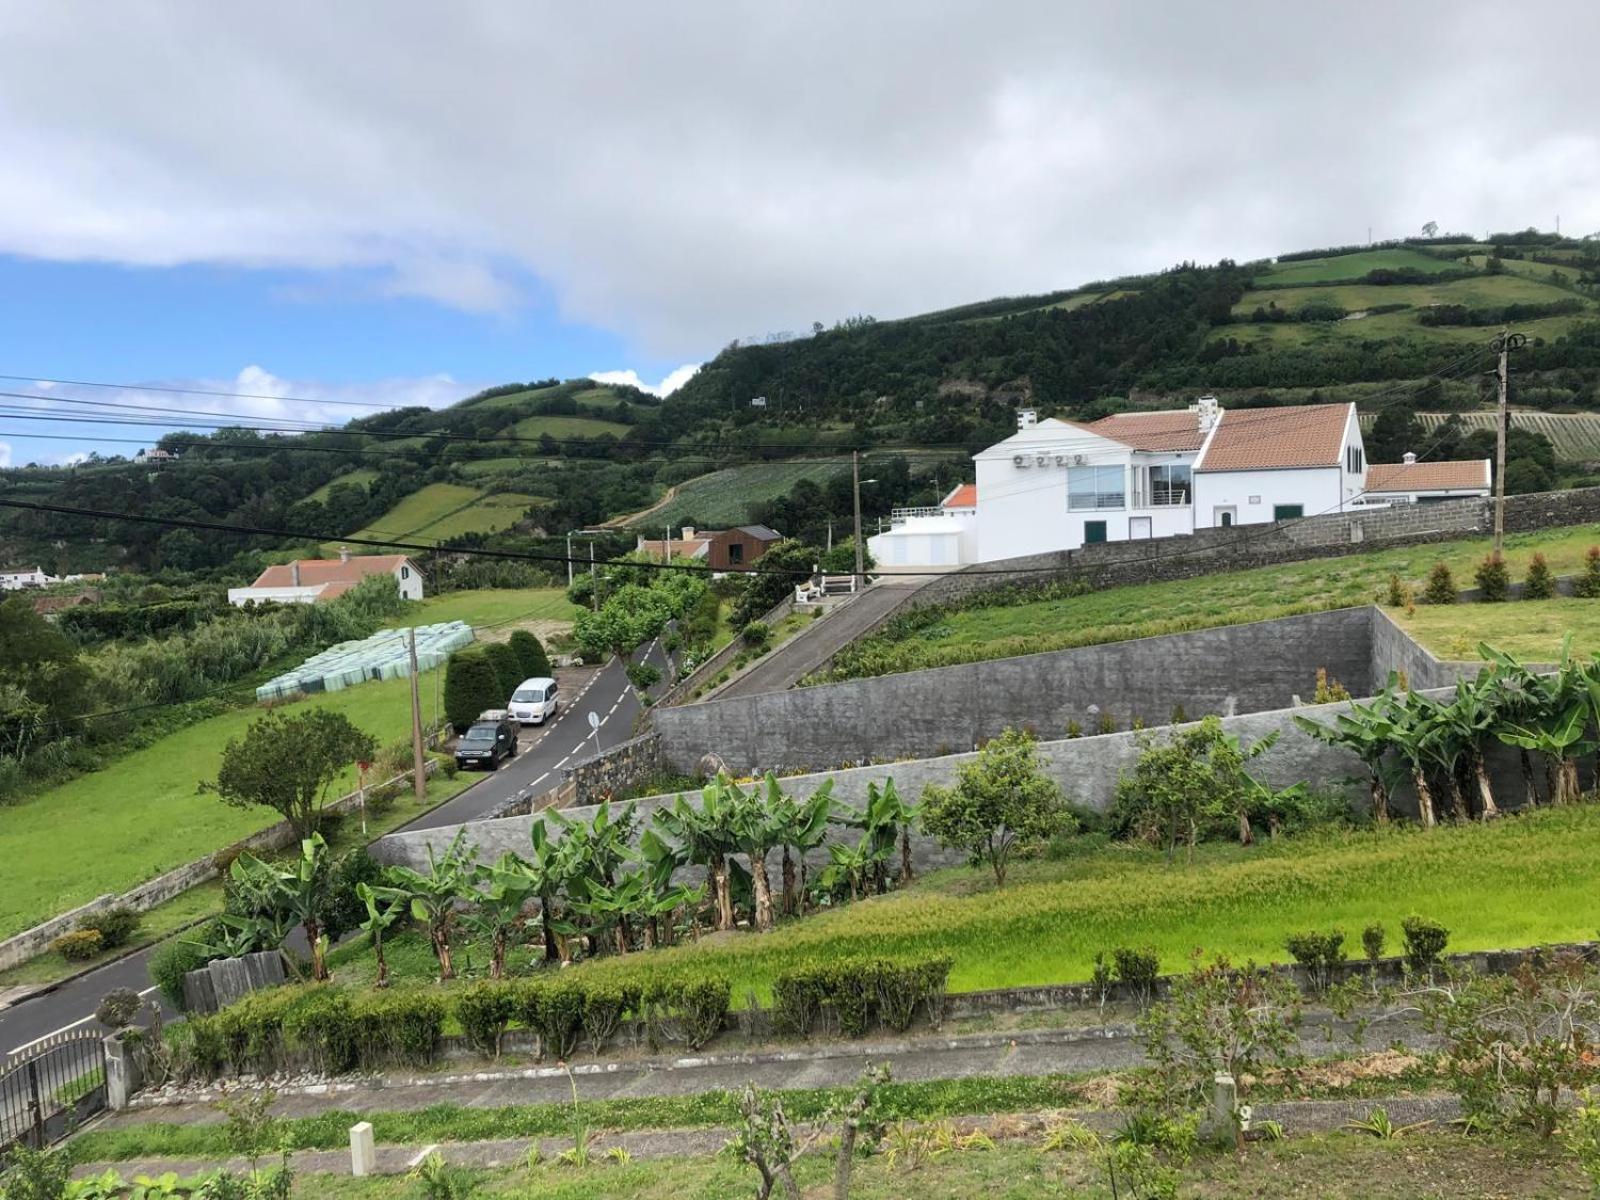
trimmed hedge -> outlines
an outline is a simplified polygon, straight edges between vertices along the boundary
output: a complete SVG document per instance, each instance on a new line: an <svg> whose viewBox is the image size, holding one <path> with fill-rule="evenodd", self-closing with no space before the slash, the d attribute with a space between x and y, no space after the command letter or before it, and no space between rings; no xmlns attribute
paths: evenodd
<svg viewBox="0 0 1600 1200"><path fill-rule="evenodd" d="M517 655L521 668L522 678L552 677L553 673L547 653L537 637L531 631L518 629L509 636L508 644Z"/></svg>
<svg viewBox="0 0 1600 1200"><path fill-rule="evenodd" d="M777 976L773 984L773 1019L777 1031L807 1038L827 1007L831 1009L841 1034L861 1038L877 1024L898 1033L907 1031L921 1008L929 1024L936 1028L942 1023L948 976L954 960L944 956L932 956L901 962L877 959L855 959L800 969Z"/></svg>

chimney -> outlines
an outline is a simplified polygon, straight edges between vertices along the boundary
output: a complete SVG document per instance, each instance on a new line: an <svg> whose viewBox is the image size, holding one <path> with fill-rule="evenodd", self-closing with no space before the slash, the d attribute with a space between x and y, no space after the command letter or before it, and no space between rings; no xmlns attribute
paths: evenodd
<svg viewBox="0 0 1600 1200"><path fill-rule="evenodd" d="M1218 402L1215 396L1207 395L1199 398L1196 404L1190 407L1190 411L1197 414L1197 428L1202 433L1209 433L1215 426L1220 415Z"/></svg>
<svg viewBox="0 0 1600 1200"><path fill-rule="evenodd" d="M1414 465L1417 460L1417 455L1413 452L1408 452L1403 454L1402 460L1405 465Z"/></svg>
<svg viewBox="0 0 1600 1200"><path fill-rule="evenodd" d="M301 573L299 560L294 560L291 564L292 585L295 587L301 587Z"/></svg>
<svg viewBox="0 0 1600 1200"><path fill-rule="evenodd" d="M682 540L686 541L690 541L694 539L696 535L696 531L695 527L689 526L684 526L681 531Z"/></svg>
<svg viewBox="0 0 1600 1200"><path fill-rule="evenodd" d="M348 563L350 559L350 552L347 546L341 546L339 549L339 559L341 563Z"/></svg>
<svg viewBox="0 0 1600 1200"><path fill-rule="evenodd" d="M1035 426L1038 421L1037 411L1032 409L1022 409L1017 411L1017 425L1019 429L1026 429Z"/></svg>

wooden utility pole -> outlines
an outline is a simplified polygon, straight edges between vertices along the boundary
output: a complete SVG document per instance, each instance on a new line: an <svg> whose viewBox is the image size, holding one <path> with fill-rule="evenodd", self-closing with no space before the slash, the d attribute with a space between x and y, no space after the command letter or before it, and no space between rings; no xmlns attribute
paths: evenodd
<svg viewBox="0 0 1600 1200"><path fill-rule="evenodd" d="M426 786L426 775L419 690L415 626L409 632L408 647L409 657L414 769L414 797L419 806L425 802Z"/></svg>
<svg viewBox="0 0 1600 1200"><path fill-rule="evenodd" d="M1508 405L1509 353L1525 344L1527 335L1513 334L1503 328L1497 342L1498 357L1496 370L1498 390L1496 437L1495 490L1493 529L1493 550L1496 555L1501 553L1503 545L1506 445L1509 416Z"/></svg>
<svg viewBox="0 0 1600 1200"><path fill-rule="evenodd" d="M862 539L859 458L859 451L852 450L852 454L854 537L854 561L855 587L860 588L864 582L864 549Z"/></svg>
<svg viewBox="0 0 1600 1200"><path fill-rule="evenodd" d="M664 529L663 552L662 563L666 564L670 563L671 527L669 523Z"/></svg>

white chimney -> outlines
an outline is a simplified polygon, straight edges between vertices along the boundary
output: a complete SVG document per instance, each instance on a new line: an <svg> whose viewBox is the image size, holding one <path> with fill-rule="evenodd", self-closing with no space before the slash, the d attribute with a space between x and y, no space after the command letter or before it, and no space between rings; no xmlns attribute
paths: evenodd
<svg viewBox="0 0 1600 1200"><path fill-rule="evenodd" d="M681 529L682 540L687 541L694 540L696 533L695 527L686 526Z"/></svg>
<svg viewBox="0 0 1600 1200"><path fill-rule="evenodd" d="M341 563L348 563L350 559L350 552L348 548L349 547L341 546L339 550L339 559Z"/></svg>
<svg viewBox="0 0 1600 1200"><path fill-rule="evenodd" d="M1019 429L1026 429L1035 426L1038 421L1037 411L1032 409L1022 409L1017 411L1017 425Z"/></svg>
<svg viewBox="0 0 1600 1200"><path fill-rule="evenodd" d="M1215 426L1219 417L1219 408L1217 398L1211 394L1199 398L1196 404L1191 406L1189 410L1197 414L1197 428L1202 433L1209 433Z"/></svg>
<svg viewBox="0 0 1600 1200"><path fill-rule="evenodd" d="M294 560L291 564L292 585L295 587L301 587L301 577L300 564L299 560Z"/></svg>
<svg viewBox="0 0 1600 1200"><path fill-rule="evenodd" d="M1417 460L1417 455L1413 452L1408 452L1403 454L1402 460L1405 465L1414 465Z"/></svg>

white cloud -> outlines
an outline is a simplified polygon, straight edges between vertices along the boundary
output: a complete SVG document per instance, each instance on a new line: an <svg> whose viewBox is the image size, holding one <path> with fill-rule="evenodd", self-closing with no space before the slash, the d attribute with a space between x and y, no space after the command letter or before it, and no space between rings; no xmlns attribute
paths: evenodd
<svg viewBox="0 0 1600 1200"><path fill-rule="evenodd" d="M0 442L0 469L12 466L12 448L10 444L4 442Z"/></svg>
<svg viewBox="0 0 1600 1200"><path fill-rule="evenodd" d="M700 368L701 364L695 363L681 366L668 373L659 383L651 384L644 381L634 369L603 371L590 374L589 378L601 383L629 386L659 397L665 397L684 385Z"/></svg>
<svg viewBox="0 0 1600 1200"><path fill-rule="evenodd" d="M934 20L909 0L854 6L709 0L692 8L635 6L622 21L608 7L459 0L446 20L424 0L283 1L276 6L124 4L100 8L91 24L75 4L0 6L0 252L48 259L376 272L387 295L423 295L474 313L509 308L549 287L563 316L618 331L649 358L684 360L753 330L800 329L862 311L886 316L1197 260L1412 233L1428 220L1473 233L1563 218L1563 229L1600 230L1600 136L1592 117L1590 48L1600 33L1600 7L1582 0L1538 0L1517 10L1523 26L1562 31L1532 54L1510 55L1490 36L1502 12L1485 1L1422 0L1384 10L1382 34L1341 6L1158 3L1114 6L1041 0L948 0ZM59 87L59 63L74 63L73 87Z"/></svg>
<svg viewBox="0 0 1600 1200"><path fill-rule="evenodd" d="M86 452L80 451L65 454L47 455L43 461L49 465L64 466L76 465L87 461L90 455Z"/></svg>

